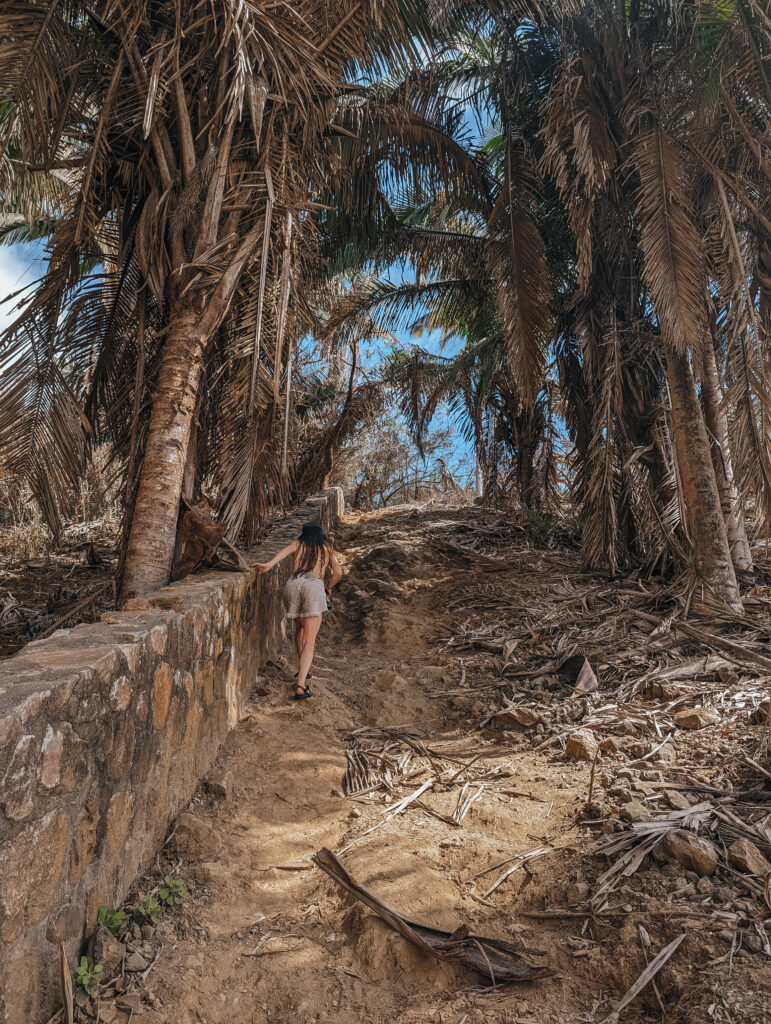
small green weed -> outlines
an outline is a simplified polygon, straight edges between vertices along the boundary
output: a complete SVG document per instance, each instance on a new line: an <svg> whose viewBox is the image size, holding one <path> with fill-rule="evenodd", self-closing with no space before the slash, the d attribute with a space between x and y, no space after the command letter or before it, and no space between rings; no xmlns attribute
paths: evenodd
<svg viewBox="0 0 771 1024"><path fill-rule="evenodd" d="M75 977L76 985L75 1000L78 1006L83 1007L97 991L104 978L103 965L90 963L86 956L82 956Z"/></svg>
<svg viewBox="0 0 771 1024"><path fill-rule="evenodd" d="M187 888L183 880L169 876L165 876L164 882L159 889L159 896L162 903L170 907L181 904L188 894Z"/></svg>
<svg viewBox="0 0 771 1024"><path fill-rule="evenodd" d="M122 909L116 910L103 905L99 907L97 919L97 927L102 926L106 927L113 935L117 936L124 924L126 915Z"/></svg>
<svg viewBox="0 0 771 1024"><path fill-rule="evenodd" d="M164 910L155 897L150 896L139 902L134 909L134 917L137 923L142 924L148 923L155 925L160 919Z"/></svg>
<svg viewBox="0 0 771 1024"><path fill-rule="evenodd" d="M545 545L549 536L552 526L552 516L547 513L542 513L536 509L529 509L527 515L527 531L531 544L535 547L541 547Z"/></svg>

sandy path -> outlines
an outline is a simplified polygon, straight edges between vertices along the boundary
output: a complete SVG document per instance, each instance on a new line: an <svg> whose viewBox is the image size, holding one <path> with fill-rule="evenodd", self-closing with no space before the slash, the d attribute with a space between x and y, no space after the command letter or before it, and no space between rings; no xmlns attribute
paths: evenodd
<svg viewBox="0 0 771 1024"><path fill-rule="evenodd" d="M399 510L348 522L341 531L349 575L321 634L312 701L290 703L293 668L269 668L258 682L247 719L227 740L216 767L233 775L233 793L229 802L198 794L189 810L212 827L221 849L203 847L180 858L169 843L167 854L192 885L192 899L159 926L164 952L146 982L141 1019L148 1024L255 1024L259 1022L424 1022L538 1024L601 1021L641 968L636 921L595 924L582 931L581 920L542 921L522 916L523 909L566 904L584 876L580 851L598 834L579 821L590 769L519 745L509 734L474 733L462 701L432 697L438 688L456 686L460 671L456 661L439 656L432 640L447 598L465 583L465 568L435 559L429 549L413 546L406 564L374 565L369 551L383 541L410 544L412 516ZM484 794L457 829L415 807L353 845L341 858L352 875L408 916L449 930L464 922L476 932L546 949L554 977L490 991L473 971L426 957L340 889L307 860L322 845L336 851L382 818L383 794L370 804L341 798L347 730L364 725L408 724L461 760L481 755L477 765L508 772L506 788L536 797ZM556 849L510 877L487 901L481 897L500 871L485 877L472 889L462 880L503 858L544 845ZM451 815L460 789L454 785L425 799L436 811ZM373 601L357 588L376 579L382 595ZM644 1006L626 1011L624 1022L645 1021ZM399 678L380 676L384 670L395 670ZM674 922L661 941L678 930Z"/></svg>

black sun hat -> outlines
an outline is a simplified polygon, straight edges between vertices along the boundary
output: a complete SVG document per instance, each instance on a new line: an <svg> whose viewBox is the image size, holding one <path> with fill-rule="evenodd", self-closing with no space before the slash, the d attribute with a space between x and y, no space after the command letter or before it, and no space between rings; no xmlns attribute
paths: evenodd
<svg viewBox="0 0 771 1024"><path fill-rule="evenodd" d="M321 523L315 522L309 522L304 525L298 539L303 543L314 544L324 543L328 542L328 538L324 533Z"/></svg>

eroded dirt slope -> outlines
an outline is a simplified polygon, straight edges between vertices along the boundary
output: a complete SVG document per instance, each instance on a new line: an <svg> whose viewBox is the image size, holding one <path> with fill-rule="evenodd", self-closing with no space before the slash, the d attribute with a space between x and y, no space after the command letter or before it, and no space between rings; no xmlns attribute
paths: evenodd
<svg viewBox="0 0 771 1024"><path fill-rule="evenodd" d="M646 822L660 808L695 805L713 790L714 748L726 736L686 735L673 755L639 729L619 727L596 764L593 806L586 810L591 765L563 754L565 723L603 703L596 695L573 700L550 677L509 679L502 667L515 663L517 642L502 650L495 624L503 616L525 619L539 596L577 566L571 555L529 550L513 537L505 543L506 571L453 545L485 517L478 510L401 509L345 520L337 537L348 572L321 633L311 701L291 703L293 663L269 667L257 683L243 724L229 736L217 765L219 793L203 787L157 862L160 873L175 869L191 883L191 898L154 930L130 941L149 963L164 945L146 979L134 974L124 1003L147 1024L244 1024L317 1021L560 1024L604 1021L650 959L684 931L685 941L649 988L621 1013L622 1022L766 1021L771 987L762 940L750 942L750 917L763 922L762 902L721 869L710 877L651 855L602 902L590 907L600 873L613 861L591 853L593 845ZM543 949L552 975L535 981L495 988L469 968L427 957L310 863L311 854L324 846L337 853L352 876L408 917L450 931L465 924L475 933ZM668 774L678 761L700 774L693 790L670 800ZM525 693L534 718L524 728L496 713L515 695ZM401 800L430 780L432 784L410 806L373 830ZM477 644L444 647L440 639L474 633ZM128 1014L106 1001L101 1020L127 1020ZM541 641L531 615L528 627L534 651ZM157 874L146 880L141 896L157 884ZM510 867L518 868L488 892Z"/></svg>

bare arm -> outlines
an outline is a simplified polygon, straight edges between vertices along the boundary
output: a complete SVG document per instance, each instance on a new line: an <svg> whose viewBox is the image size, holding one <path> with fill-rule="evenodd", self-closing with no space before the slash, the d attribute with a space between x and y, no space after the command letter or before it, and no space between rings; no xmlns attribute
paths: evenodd
<svg viewBox="0 0 771 1024"><path fill-rule="evenodd" d="M335 587L342 577L342 569L334 552L331 550L328 568L330 572L330 577L327 586L327 590L330 591Z"/></svg>
<svg viewBox="0 0 771 1024"><path fill-rule="evenodd" d="M299 542L295 540L283 548L267 563L251 563L251 567L256 569L261 573L267 572L286 558L295 554L299 546Z"/></svg>

